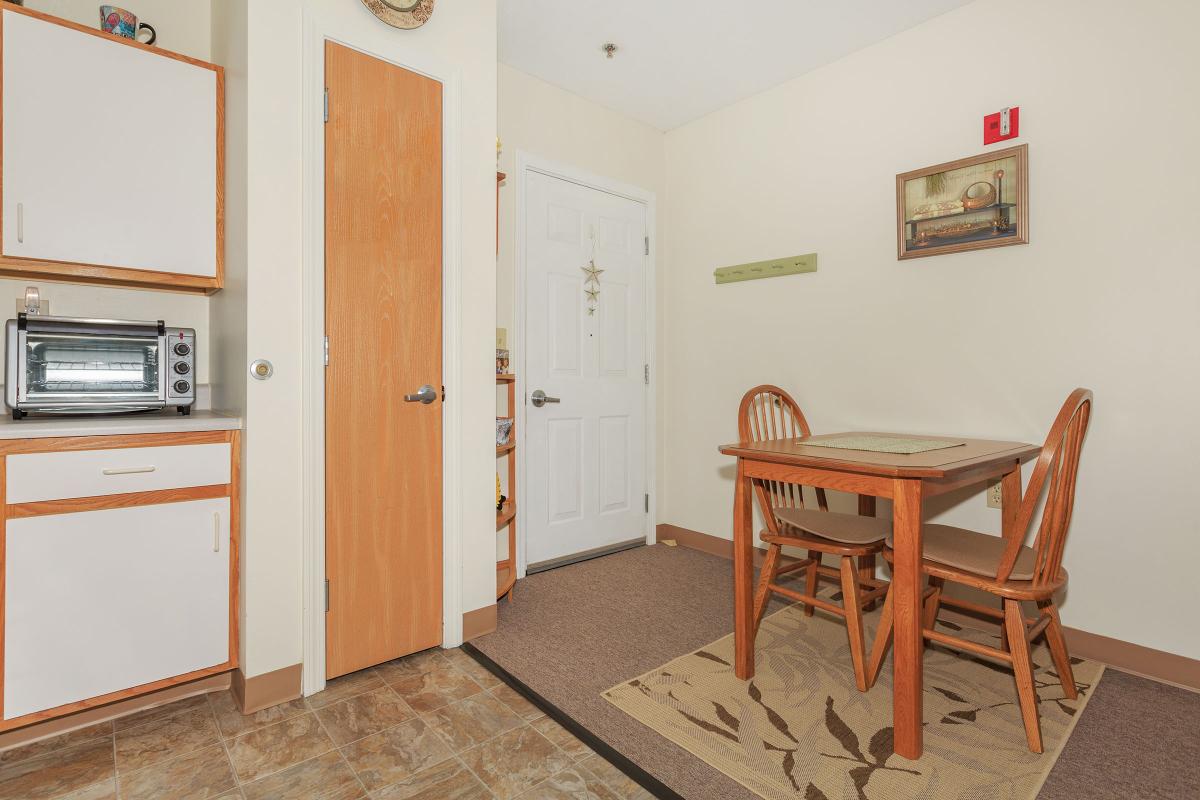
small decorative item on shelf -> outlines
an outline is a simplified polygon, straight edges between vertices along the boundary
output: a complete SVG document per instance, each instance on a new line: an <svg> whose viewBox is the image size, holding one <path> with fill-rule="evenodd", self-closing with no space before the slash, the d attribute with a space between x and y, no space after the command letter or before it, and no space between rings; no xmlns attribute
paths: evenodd
<svg viewBox="0 0 1200 800"><path fill-rule="evenodd" d="M496 446L506 446L510 441L513 424L513 419L504 417L496 417Z"/></svg>
<svg viewBox="0 0 1200 800"><path fill-rule="evenodd" d="M501 494L501 485L499 476L497 472L496 477L496 507L498 512L502 509L503 503L506 498Z"/></svg>
<svg viewBox="0 0 1200 800"><path fill-rule="evenodd" d="M110 5L101 5L99 9L100 13L100 26L102 30L108 33L126 38L133 39L147 45L153 45L156 40L156 33L154 28L146 23L139 23L136 15L125 9ZM143 31L149 31L149 39L138 39L139 34Z"/></svg>
<svg viewBox="0 0 1200 800"><path fill-rule="evenodd" d="M510 352L506 349L496 349L496 373L502 375L508 373L510 362Z"/></svg>

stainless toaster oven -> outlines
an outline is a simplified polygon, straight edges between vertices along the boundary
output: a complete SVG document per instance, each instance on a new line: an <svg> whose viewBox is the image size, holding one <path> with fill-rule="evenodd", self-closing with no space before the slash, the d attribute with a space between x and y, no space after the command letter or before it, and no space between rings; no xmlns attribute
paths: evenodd
<svg viewBox="0 0 1200 800"><path fill-rule="evenodd" d="M167 328L163 321L149 322L68 318L19 314L17 319L7 321L5 400L17 420L29 413L71 414L107 414L173 408L188 415L195 401L195 330L183 328Z"/></svg>

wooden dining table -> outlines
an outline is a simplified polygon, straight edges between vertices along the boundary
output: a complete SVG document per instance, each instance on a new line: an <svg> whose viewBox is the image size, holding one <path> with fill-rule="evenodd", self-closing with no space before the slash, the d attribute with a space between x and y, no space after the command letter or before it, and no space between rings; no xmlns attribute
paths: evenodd
<svg viewBox="0 0 1200 800"><path fill-rule="evenodd" d="M868 432L845 432L790 439L722 445L719 452L737 459L734 512L735 673L744 681L754 677L753 572L753 481L777 481L858 494L860 514L874 515L875 498L889 498L893 504L893 563L892 586L894 625L893 664L893 703L894 753L913 760L922 755L922 594L922 512L924 499L965 487L1001 481L1003 535L1017 535L1015 523L1021 497L1021 464L1038 456L1041 447L1028 444L947 436L921 436ZM854 436L935 439L955 442L955 446L909 454L829 448L806 442Z"/></svg>

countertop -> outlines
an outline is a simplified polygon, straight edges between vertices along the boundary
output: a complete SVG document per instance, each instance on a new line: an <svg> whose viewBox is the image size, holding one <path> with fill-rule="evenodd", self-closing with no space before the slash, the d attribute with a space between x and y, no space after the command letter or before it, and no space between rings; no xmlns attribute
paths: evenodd
<svg viewBox="0 0 1200 800"><path fill-rule="evenodd" d="M104 416L77 416L69 417L31 416L21 420L14 420L8 412L0 417L0 439L16 439L191 432L241 429L242 418L209 411L194 411L187 417L170 408L170 411Z"/></svg>

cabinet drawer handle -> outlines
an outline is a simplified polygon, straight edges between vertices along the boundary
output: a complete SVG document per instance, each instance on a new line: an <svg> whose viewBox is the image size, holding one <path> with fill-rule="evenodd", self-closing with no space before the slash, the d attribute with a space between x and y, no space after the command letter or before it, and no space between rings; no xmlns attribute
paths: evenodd
<svg viewBox="0 0 1200 800"><path fill-rule="evenodd" d="M109 476L123 475L132 474L149 473L156 471L156 466L144 466L142 467L116 468L106 468L102 469L102 474Z"/></svg>
<svg viewBox="0 0 1200 800"><path fill-rule="evenodd" d="M213 529L213 553L220 553L220 537L221 531L220 516L220 512L213 512L213 519L214 524Z"/></svg>
<svg viewBox="0 0 1200 800"><path fill-rule="evenodd" d="M18 243L23 243L24 239L24 208L23 203L17 203L17 237Z"/></svg>

